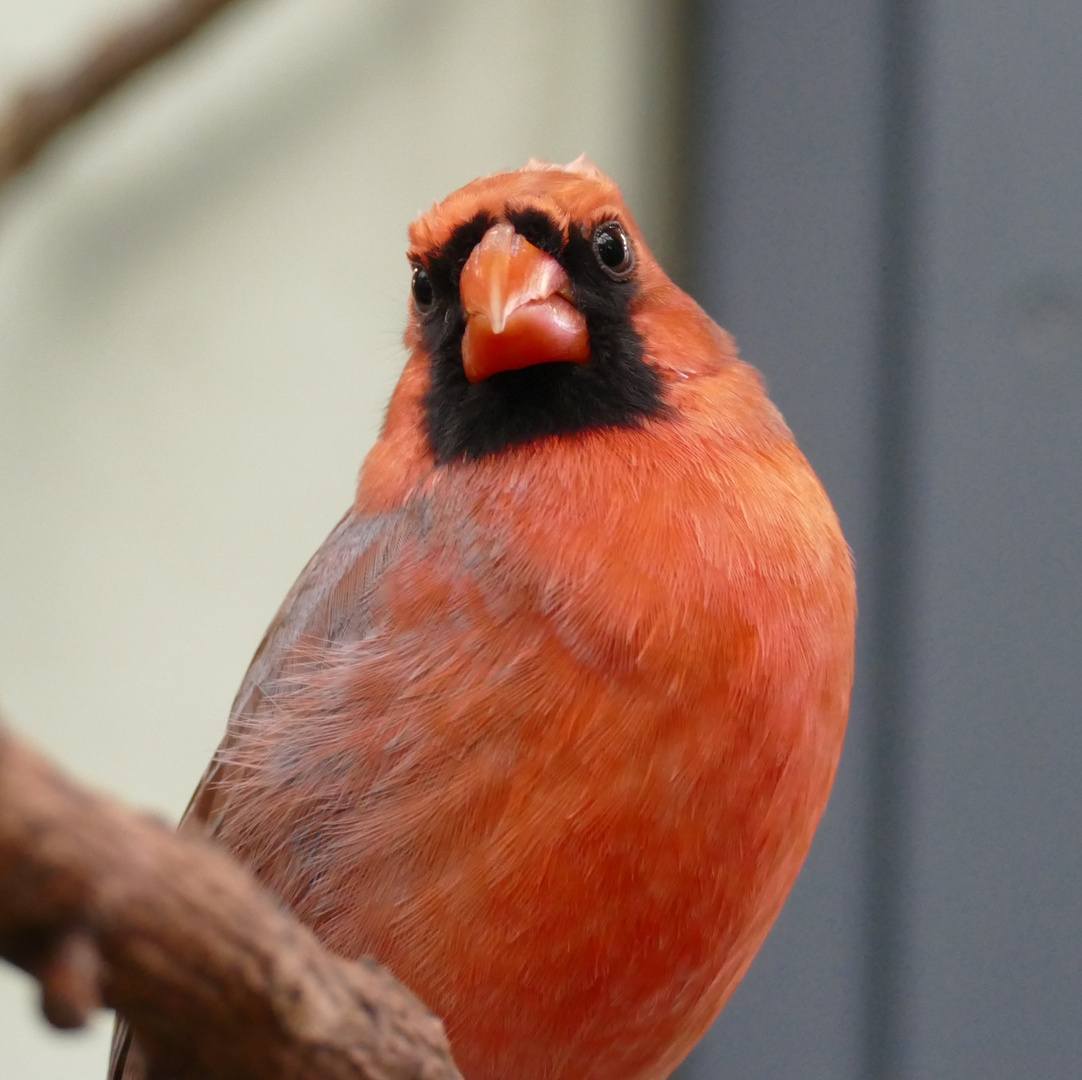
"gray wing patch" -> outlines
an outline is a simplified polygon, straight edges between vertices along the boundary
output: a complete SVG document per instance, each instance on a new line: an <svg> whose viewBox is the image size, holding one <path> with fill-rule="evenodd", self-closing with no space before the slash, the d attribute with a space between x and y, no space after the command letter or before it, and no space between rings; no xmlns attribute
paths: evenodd
<svg viewBox="0 0 1082 1080"><path fill-rule="evenodd" d="M303 638L326 643L361 639L369 630L370 616L369 602L373 586L407 541L426 531L428 514L422 501L396 511L370 518L358 518L347 512L306 566L276 614L255 653L232 706L227 731L196 790L181 822L181 830L216 835L220 824L216 790L228 775L228 760L242 724L251 725L265 712L271 686L277 683L286 657Z"/></svg>
<svg viewBox="0 0 1082 1080"><path fill-rule="evenodd" d="M329 643L361 639L369 632L371 623L370 597L377 581L409 541L427 532L428 516L426 504L419 500L401 509L369 518L358 518L348 511L305 567L276 614L257 649L232 706L226 733L181 819L180 831L215 835L221 824L219 789L229 780L229 758L241 724L258 723L272 686L292 649L305 638ZM146 1080L146 1061L125 1019L118 1017L112 1040L108 1080Z"/></svg>

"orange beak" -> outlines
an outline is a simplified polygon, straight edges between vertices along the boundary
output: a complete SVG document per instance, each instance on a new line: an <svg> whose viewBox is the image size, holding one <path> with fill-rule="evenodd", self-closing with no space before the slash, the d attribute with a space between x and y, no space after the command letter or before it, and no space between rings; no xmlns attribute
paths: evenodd
<svg viewBox="0 0 1082 1080"><path fill-rule="evenodd" d="M467 379L474 384L498 373L556 361L583 363L590 361L590 346L585 320L574 304L568 275L556 260L525 240L510 224L502 223L492 226L471 253L460 275L460 298L468 319L462 343L463 366Z"/></svg>

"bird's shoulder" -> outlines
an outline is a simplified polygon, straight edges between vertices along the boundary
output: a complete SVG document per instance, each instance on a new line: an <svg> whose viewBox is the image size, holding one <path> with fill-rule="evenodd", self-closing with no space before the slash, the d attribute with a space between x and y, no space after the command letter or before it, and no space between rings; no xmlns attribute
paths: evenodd
<svg viewBox="0 0 1082 1080"><path fill-rule="evenodd" d="M425 531L427 517L424 504L416 504L366 516L348 510L308 562L276 612L254 654L232 704L226 733L215 755L208 766L182 818L181 831L215 832L220 789L228 782L230 752L246 729L258 724L272 709L290 659L325 650L337 643L361 640L370 629L372 590L407 542Z"/></svg>

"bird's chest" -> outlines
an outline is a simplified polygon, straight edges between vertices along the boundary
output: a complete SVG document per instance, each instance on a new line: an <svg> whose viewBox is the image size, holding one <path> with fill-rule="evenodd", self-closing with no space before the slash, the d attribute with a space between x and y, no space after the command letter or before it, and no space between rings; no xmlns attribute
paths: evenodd
<svg viewBox="0 0 1082 1080"><path fill-rule="evenodd" d="M567 1051L582 1063L596 1060L619 1076L634 1076L664 1048L678 1048L699 1008L715 1011L773 914L789 856L786 820L804 794L784 780L783 754L750 735L753 718L732 712L733 702L680 700L630 680L625 684L549 670L548 692L532 708L508 706L516 732L475 747L476 756L443 786L452 800L421 847L440 856L421 856L422 870L371 948L442 1014L467 1071L472 1059L495 1077L505 1064L498 1057L521 1043Z"/></svg>
<svg viewBox="0 0 1082 1080"><path fill-rule="evenodd" d="M319 731L293 742L307 749L281 758L308 775L307 790L338 815L317 846L307 845L304 888L295 890L295 904L334 948L379 957L444 1018L467 1076L522 1074L511 1047L540 1045L613 1065L615 1076L641 1076L651 1054L654 1062L712 1016L752 955L793 879L825 797L840 743L840 728L827 740L817 735L816 715L838 710L815 641L820 614L805 594L757 581L743 541L687 498L682 519L646 505L644 514L600 505L578 517L513 528L514 514L496 504L498 526L471 512L458 530L434 526L401 550L370 596L371 634L320 682ZM334 772L316 758L335 746ZM631 1055L614 1063L614 1045Z"/></svg>

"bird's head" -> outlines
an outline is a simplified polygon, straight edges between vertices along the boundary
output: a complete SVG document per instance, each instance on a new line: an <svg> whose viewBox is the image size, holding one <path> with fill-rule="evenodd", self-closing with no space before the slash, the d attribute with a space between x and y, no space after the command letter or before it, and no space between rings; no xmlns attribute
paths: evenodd
<svg viewBox="0 0 1082 1080"><path fill-rule="evenodd" d="M671 283L652 256L615 183L583 156L565 167L532 160L525 168L476 180L440 202L411 225L408 257L414 269L407 340L412 355L405 382L420 387L428 447L437 463L485 458L511 447L597 429L637 426L666 414L664 339L682 319L690 343L688 363L717 350L704 313ZM650 340L652 312L659 341Z"/></svg>

